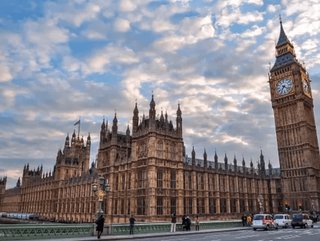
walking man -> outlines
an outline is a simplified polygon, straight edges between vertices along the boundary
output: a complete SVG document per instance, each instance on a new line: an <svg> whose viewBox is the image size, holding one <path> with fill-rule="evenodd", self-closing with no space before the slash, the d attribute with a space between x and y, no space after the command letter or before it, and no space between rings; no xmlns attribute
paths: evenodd
<svg viewBox="0 0 320 241"><path fill-rule="evenodd" d="M132 214L129 220L130 224L130 234L132 234L133 236L134 232L134 225L136 220L135 219L133 216Z"/></svg>
<svg viewBox="0 0 320 241"><path fill-rule="evenodd" d="M96 228L97 234L97 238L100 239L102 232L103 232L105 219L104 218L102 213L96 221L97 226Z"/></svg>
<svg viewBox="0 0 320 241"><path fill-rule="evenodd" d="M171 232L176 232L176 214L174 211L171 216Z"/></svg>

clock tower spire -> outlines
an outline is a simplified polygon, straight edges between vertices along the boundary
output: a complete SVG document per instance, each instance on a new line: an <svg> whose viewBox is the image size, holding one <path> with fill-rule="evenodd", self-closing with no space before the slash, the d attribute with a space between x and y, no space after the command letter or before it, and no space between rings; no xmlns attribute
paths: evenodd
<svg viewBox="0 0 320 241"><path fill-rule="evenodd" d="M288 205L294 210L298 210L300 206L305 210L319 210L320 206L320 162L318 142L313 107L313 100L311 92L309 76L305 68L296 58L293 44L289 40L284 30L281 18L280 20L280 34L276 47L276 59L274 65L271 69L269 75L269 81L272 106L274 113L278 150L279 160L281 171L281 180L283 196L283 202L282 206Z"/></svg>

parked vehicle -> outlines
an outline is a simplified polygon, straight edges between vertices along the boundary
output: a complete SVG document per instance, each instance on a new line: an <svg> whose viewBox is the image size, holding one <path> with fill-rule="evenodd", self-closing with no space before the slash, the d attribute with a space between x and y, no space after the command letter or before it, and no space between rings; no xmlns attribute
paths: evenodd
<svg viewBox="0 0 320 241"><path fill-rule="evenodd" d="M292 220L291 224L292 228L294 228L298 226L302 228L306 228L309 227L313 228L313 222L309 216L308 214L302 213L296 213L292 215Z"/></svg>
<svg viewBox="0 0 320 241"><path fill-rule="evenodd" d="M289 215L287 214L275 214L273 220L274 218L274 222L279 226L277 227L287 228L291 226L291 223L292 221Z"/></svg>
<svg viewBox="0 0 320 241"><path fill-rule="evenodd" d="M271 215L269 214L257 214L255 215L254 215L252 224L253 230L262 229L267 230L274 229L278 229L278 224L274 222L274 221Z"/></svg>

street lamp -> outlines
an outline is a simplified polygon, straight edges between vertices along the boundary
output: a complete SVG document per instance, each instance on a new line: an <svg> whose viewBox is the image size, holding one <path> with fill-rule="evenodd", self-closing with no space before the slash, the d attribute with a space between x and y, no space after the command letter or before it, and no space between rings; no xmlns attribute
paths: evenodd
<svg viewBox="0 0 320 241"><path fill-rule="evenodd" d="M103 215L104 211L102 207L103 202L104 198L106 195L106 193L110 191L110 186L108 182L108 179L106 179L102 176L99 176L98 178L98 182L94 182L92 185L92 190L97 197L98 197L99 207L98 212L97 210L97 214L98 218L102 213Z"/></svg>

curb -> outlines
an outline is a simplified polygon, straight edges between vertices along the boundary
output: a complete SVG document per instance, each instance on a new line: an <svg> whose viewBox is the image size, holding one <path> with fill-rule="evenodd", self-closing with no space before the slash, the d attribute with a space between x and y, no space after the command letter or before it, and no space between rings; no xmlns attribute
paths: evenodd
<svg viewBox="0 0 320 241"><path fill-rule="evenodd" d="M188 234L189 235L194 235L206 233L226 232L229 231L237 231L251 229L251 227L238 227L236 228L215 229L211 229L196 231L181 231L173 233L169 232L162 233L158 233L142 234L131 235L103 236L99 240L103 241L114 240L119 240L138 239L143 239L145 240L149 238L161 237L180 236ZM98 240L96 237L92 239L79 239L76 241L94 240Z"/></svg>

